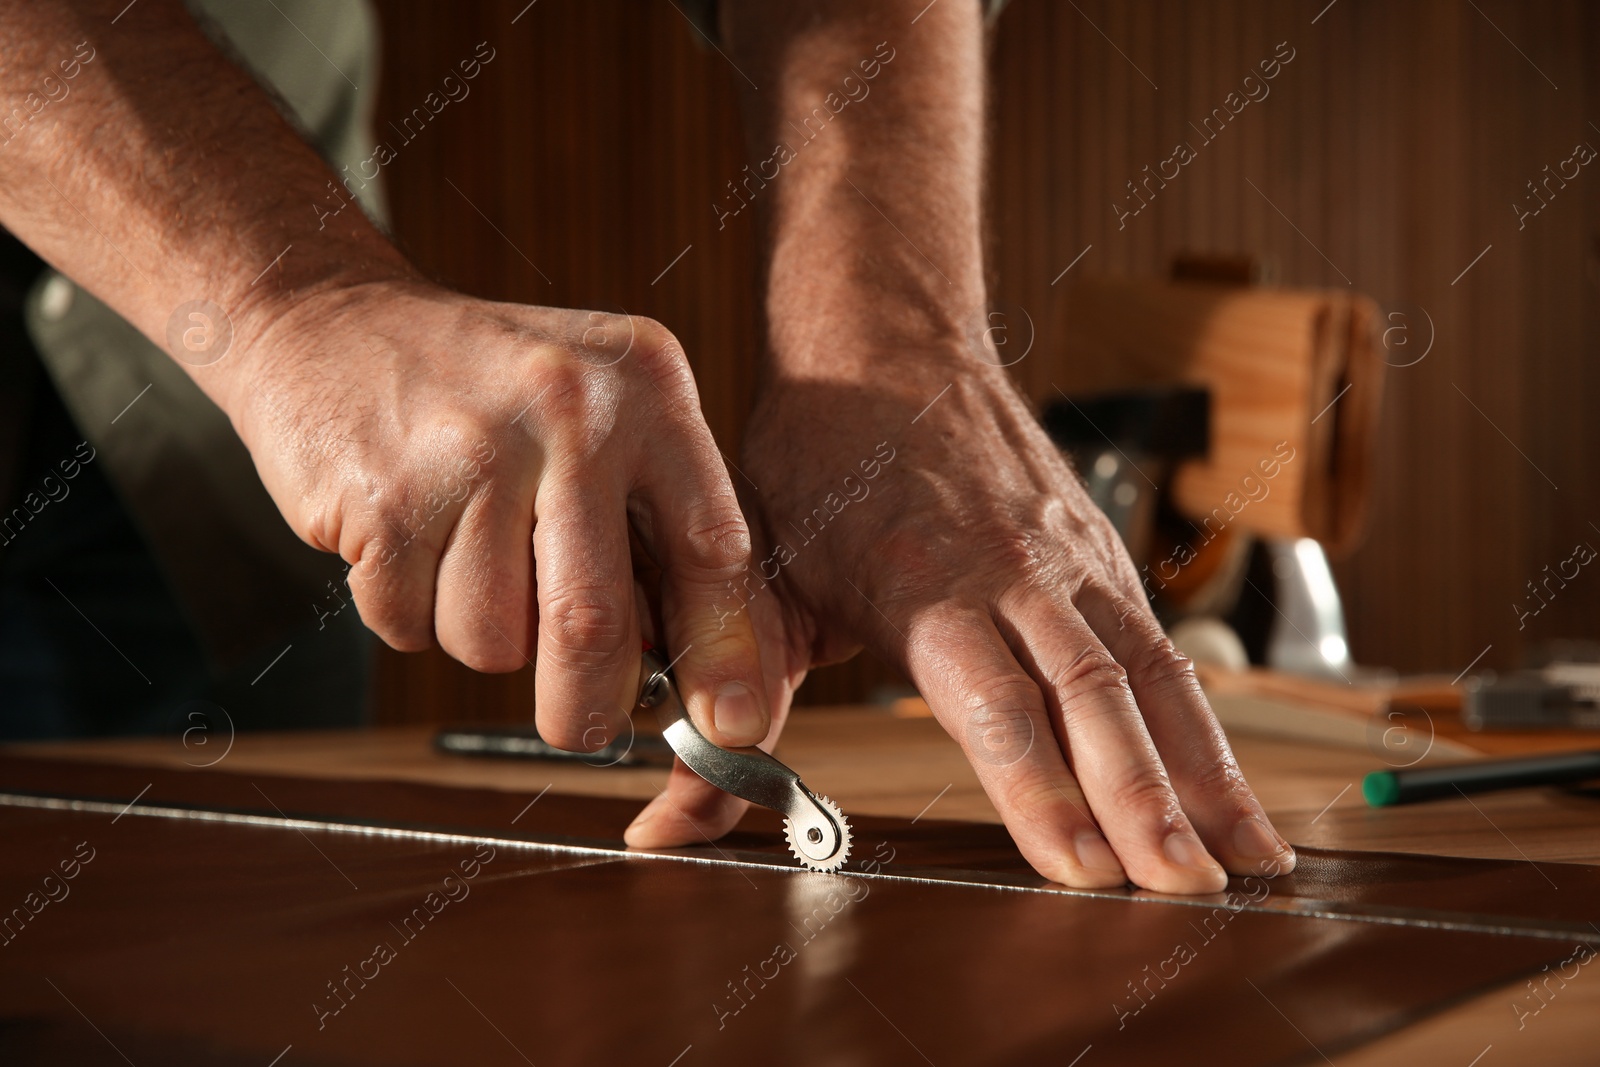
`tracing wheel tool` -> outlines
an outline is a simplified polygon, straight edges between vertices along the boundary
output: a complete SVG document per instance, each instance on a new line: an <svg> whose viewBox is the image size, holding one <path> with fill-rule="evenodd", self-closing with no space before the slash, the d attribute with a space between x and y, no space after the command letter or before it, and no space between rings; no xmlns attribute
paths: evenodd
<svg viewBox="0 0 1600 1067"><path fill-rule="evenodd" d="M852 844L848 821L837 805L807 788L794 770L760 748L723 748L712 743L695 727L676 688L667 662L655 649L645 649L637 706L654 709L668 745L689 768L718 789L784 814L785 832L791 852L804 867L823 872L837 871L847 862Z"/></svg>

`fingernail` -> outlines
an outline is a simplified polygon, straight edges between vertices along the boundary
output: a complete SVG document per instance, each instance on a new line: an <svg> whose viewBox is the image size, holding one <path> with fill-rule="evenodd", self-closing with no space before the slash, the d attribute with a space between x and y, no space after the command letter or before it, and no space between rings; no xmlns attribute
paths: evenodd
<svg viewBox="0 0 1600 1067"><path fill-rule="evenodd" d="M1164 843L1163 850L1168 860L1177 865L1210 873L1221 869L1214 859L1209 855L1197 837L1185 830L1168 835Z"/></svg>
<svg viewBox="0 0 1600 1067"><path fill-rule="evenodd" d="M1094 830L1086 829L1080 831L1074 838L1074 848L1079 865L1085 869L1123 873L1123 867L1104 837Z"/></svg>
<svg viewBox="0 0 1600 1067"><path fill-rule="evenodd" d="M1257 817L1251 815L1237 824L1233 837L1235 849L1242 857L1260 859L1277 857L1288 851L1288 846Z"/></svg>
<svg viewBox="0 0 1600 1067"><path fill-rule="evenodd" d="M730 682L717 692L713 708L713 719L716 728L728 742L754 745L765 737L766 728L754 693L742 683Z"/></svg>

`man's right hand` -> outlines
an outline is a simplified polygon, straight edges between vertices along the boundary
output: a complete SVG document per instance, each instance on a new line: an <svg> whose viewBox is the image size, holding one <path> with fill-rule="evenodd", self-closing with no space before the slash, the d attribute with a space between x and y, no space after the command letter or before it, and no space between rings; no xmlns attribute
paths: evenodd
<svg viewBox="0 0 1600 1067"><path fill-rule="evenodd" d="M770 723L757 646L746 612L725 620L729 581L743 579L750 539L679 344L652 321L473 300L428 284L359 210L327 211L331 195L347 190L242 68L225 59L178 0L0 1L0 93L19 100L68 57L78 56L70 97L50 104L0 151L0 222L55 267L170 349L173 311L203 299L230 318L232 344L207 362L180 357L196 383L231 416L277 505L303 540L344 556L361 618L396 649L440 646L473 668L506 671L537 660L537 726L559 746L592 750L613 734L637 693L641 652L629 533L660 567L662 636L696 726L723 745L756 744Z"/></svg>
<svg viewBox="0 0 1600 1067"><path fill-rule="evenodd" d="M766 737L769 721L759 656L748 614L719 612L749 561L749 532L702 411L683 349L666 329L649 319L476 300L411 279L336 286L256 314L249 326L224 401L270 493L299 537L350 562L349 582L363 621L397 650L419 650L433 643L477 671L509 671L536 660L537 727L545 738L563 748L592 751L616 735L638 694L641 622L634 592L629 525L662 571L661 606L664 636L692 717L704 734L723 745L752 745Z"/></svg>

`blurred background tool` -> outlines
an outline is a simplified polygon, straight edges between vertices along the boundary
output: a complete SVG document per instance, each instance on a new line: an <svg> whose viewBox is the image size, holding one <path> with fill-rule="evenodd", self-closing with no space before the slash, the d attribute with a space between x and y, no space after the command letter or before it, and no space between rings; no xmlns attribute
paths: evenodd
<svg viewBox="0 0 1600 1067"><path fill-rule="evenodd" d="M546 760L585 764L598 767L617 766L644 766L671 767L673 760L672 750L659 733L638 730L629 737L618 739L593 752L577 752L556 748L541 738L535 726L529 724L522 726L484 726L451 728L440 731L435 738L435 747L441 752L461 756Z"/></svg>
<svg viewBox="0 0 1600 1067"><path fill-rule="evenodd" d="M1202 387L1166 385L1113 391L1074 399L1063 394L1060 401L1045 408L1041 420L1054 441L1070 455L1094 502L1107 514L1136 561L1148 556L1161 491L1179 461L1206 458L1211 440L1209 391Z"/></svg>
<svg viewBox="0 0 1600 1067"><path fill-rule="evenodd" d="M1511 730L1555 727L1600 730L1600 663L1556 662L1539 669L1514 672L1504 676L1489 675L1469 680L1466 686L1463 719L1472 730Z"/></svg>
<svg viewBox="0 0 1600 1067"><path fill-rule="evenodd" d="M1326 553L1348 551L1359 541L1368 498L1383 369L1376 337L1377 306L1368 298L1346 292L1259 286L1274 273L1251 256L1187 256L1173 262L1171 282L1081 276L1069 289L1061 314L1062 372L1043 416L1048 431L1074 459L1092 497L1113 520L1135 560L1158 615L1168 627L1224 624L1236 634L1249 662L1304 676L1348 681L1354 676L1343 606Z"/></svg>
<svg viewBox="0 0 1600 1067"><path fill-rule="evenodd" d="M1518 758L1485 760L1467 764L1371 772L1363 781L1363 795L1371 807L1380 807L1508 789L1577 784L1600 779L1600 750Z"/></svg>
<svg viewBox="0 0 1600 1067"><path fill-rule="evenodd" d="M1258 535L1290 539L1312 537L1335 555L1354 548L1361 534L1368 504L1384 369L1377 337L1378 307L1370 298L1343 290L1298 289L1208 281L1165 281L1083 275L1069 288L1061 310L1063 354L1055 384L1072 398L1162 386L1204 388L1210 395L1210 439L1205 454L1178 465L1170 491L1178 513L1203 525L1230 494L1242 496L1241 481L1275 458L1281 468L1267 480L1271 491L1228 520ZM1194 277L1202 265L1182 259L1173 268L1180 277Z"/></svg>

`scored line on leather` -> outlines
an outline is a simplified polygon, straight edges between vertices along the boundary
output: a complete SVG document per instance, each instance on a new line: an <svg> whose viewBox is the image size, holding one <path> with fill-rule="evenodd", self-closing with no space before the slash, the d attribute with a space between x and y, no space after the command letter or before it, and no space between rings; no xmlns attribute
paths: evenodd
<svg viewBox="0 0 1600 1067"><path fill-rule="evenodd" d="M1269 895L1261 900L1219 904L1215 897L1184 897L1124 889L1093 890L1034 883L1006 872L901 866L893 871L844 870L834 876L1061 895L1144 904L1163 904L1314 918L1567 941L1578 939L1600 946L1600 930L1575 923L1500 915L1471 915L1449 910L1322 901ZM795 867L786 856L719 849L716 856L677 851L632 849L615 842L574 838L503 837L497 835L327 819L257 814L172 805L131 804L17 793L0 793L0 806L78 813L110 814L277 829L310 830L372 838L470 844L485 843L514 850L562 852L616 860L665 860L718 867L731 866L827 877Z"/></svg>

